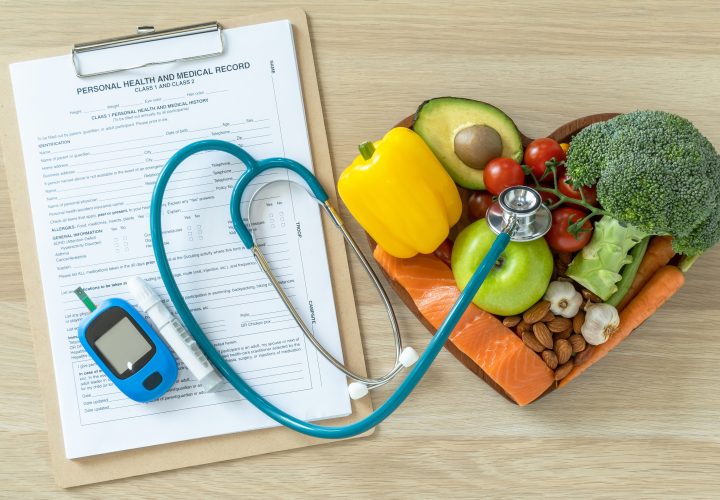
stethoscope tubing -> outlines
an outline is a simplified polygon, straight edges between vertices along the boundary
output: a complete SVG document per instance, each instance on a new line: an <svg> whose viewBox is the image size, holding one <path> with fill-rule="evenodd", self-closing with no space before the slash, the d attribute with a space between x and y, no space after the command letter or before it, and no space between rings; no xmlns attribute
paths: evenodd
<svg viewBox="0 0 720 500"><path fill-rule="evenodd" d="M198 152L214 149L228 152L242 161L249 168L237 181L246 187L251 179L245 175L256 165L262 165L242 149L233 144L222 141L201 141L185 147L171 158L158 176L152 195L150 210L150 229L153 249L161 278L180 318L207 357L232 386L250 403L273 420L300 433L319 438L332 439L342 439L362 434L379 424L401 405L421 380L441 350L487 276L510 241L509 233L501 232L480 264L425 350L406 377L388 399L377 409L359 421L347 425L331 427L321 426L296 418L267 401L242 379L215 348L193 316L178 287L167 258L162 231L162 204L167 185L175 169L188 157ZM296 172L297 161L275 158L264 165L263 170L270 168L288 168ZM306 170L307 174L299 173L308 182L307 175L313 178L308 183L315 196L323 202L327 200L327 196L313 175ZM234 227L244 226L239 218L239 210L231 210ZM238 234L248 248L252 248L252 236L248 241L240 230ZM321 190L316 192L315 186Z"/></svg>

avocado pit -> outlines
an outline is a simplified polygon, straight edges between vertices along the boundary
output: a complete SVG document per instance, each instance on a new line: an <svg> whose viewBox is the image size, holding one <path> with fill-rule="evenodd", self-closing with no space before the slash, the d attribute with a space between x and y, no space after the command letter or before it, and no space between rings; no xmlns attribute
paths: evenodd
<svg viewBox="0 0 720 500"><path fill-rule="evenodd" d="M455 135L454 142L454 149L455 153L462 162L473 169L482 170L489 161L502 155L502 140L498 132L489 126L476 124L463 128Z"/></svg>

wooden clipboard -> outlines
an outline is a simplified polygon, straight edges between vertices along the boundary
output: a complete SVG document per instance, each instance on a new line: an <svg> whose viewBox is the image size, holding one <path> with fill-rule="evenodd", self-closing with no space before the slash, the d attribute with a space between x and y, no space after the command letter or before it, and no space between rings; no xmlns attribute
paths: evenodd
<svg viewBox="0 0 720 500"><path fill-rule="evenodd" d="M192 440L71 460L65 458L54 372L41 278L39 268L25 170L8 64L12 62L68 54L70 49L65 48L17 55L10 61L4 61L0 75L0 135L14 218L36 360L47 420L50 453L56 480L61 487L69 487L155 472L233 459L320 444L329 441L312 438L281 427ZM230 20L220 20L225 29L287 19L292 25L315 174L328 193L332 202L336 205L336 194L306 14L300 9L289 9ZM345 247L342 236L327 218L322 218L345 362L354 372L366 374L365 363ZM373 411L370 398L352 402L352 416L322 422L326 425L341 425L363 417Z"/></svg>

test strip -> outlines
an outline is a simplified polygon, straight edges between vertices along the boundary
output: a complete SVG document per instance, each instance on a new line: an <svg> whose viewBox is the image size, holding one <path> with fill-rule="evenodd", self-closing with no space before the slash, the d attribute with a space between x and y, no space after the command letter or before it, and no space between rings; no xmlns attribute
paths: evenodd
<svg viewBox="0 0 720 500"><path fill-rule="evenodd" d="M82 287L78 287L74 292L78 298L82 301L90 312L93 312L96 308L95 304L88 296Z"/></svg>

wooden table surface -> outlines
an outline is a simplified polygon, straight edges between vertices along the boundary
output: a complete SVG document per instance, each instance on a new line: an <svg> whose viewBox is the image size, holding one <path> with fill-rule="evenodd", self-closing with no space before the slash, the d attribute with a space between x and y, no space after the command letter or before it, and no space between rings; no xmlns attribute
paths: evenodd
<svg viewBox="0 0 720 500"><path fill-rule="evenodd" d="M720 298L720 247L699 259L681 292L609 356L563 390L523 409L509 404L444 351L412 398L370 438L139 477L65 491L56 488L51 474L47 441L6 181L0 174L0 319L2 323L0 433L0 493L10 497L76 496L92 498L141 492L147 496L305 496L336 495L405 497L411 494L488 497L535 495L578 497L713 497L720 491ZM541 136L570 119L597 112L658 108L688 116L716 145L720 147L720 6L715 2L656 1L636 2L551 2L488 0L481 2L304 2L309 17L327 127L336 176L355 155L356 143L375 138L429 96L453 95L487 100L505 110L528 136ZM0 57L43 46L70 46L73 42L92 40L105 33L124 34L142 23L168 27L287 6L289 2L173 2L1 1ZM352 266L369 365L376 373L391 362L392 348L382 309L357 265ZM395 300L406 340L421 349L429 338L424 328ZM390 392L384 389L373 396L377 405Z"/></svg>

